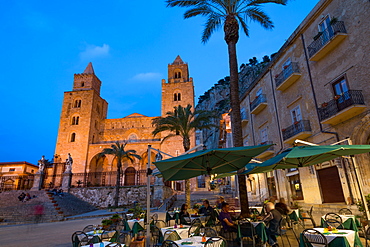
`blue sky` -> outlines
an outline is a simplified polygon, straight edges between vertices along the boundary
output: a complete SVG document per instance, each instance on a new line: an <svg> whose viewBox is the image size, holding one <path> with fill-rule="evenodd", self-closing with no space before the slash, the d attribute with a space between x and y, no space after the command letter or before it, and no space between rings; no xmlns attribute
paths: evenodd
<svg viewBox="0 0 370 247"><path fill-rule="evenodd" d="M109 1L82 0L76 1L68 0L64 1L18 0L16 1L1 1L0 30L2 37L0 41L1 56L0 63L0 78L2 95L0 99L1 108L0 135L0 162L13 161L26 161L36 164L43 154L50 160L54 152L64 91L72 90L74 73L82 73L89 62L93 63L95 72L102 82L101 95L108 103L108 118L120 118L135 112L150 116L160 116L161 79L167 79L167 64L172 62L179 54L189 65L190 74L194 79L196 99L220 79L228 75L228 58L222 30L215 32L207 44L202 44L200 40L205 18L199 17L183 20L184 8L166 8L164 0L127 1L123 0ZM237 47L239 64L248 62L249 58L255 56L260 59L277 51L319 0L293 0L286 6L267 4L263 8L274 22L275 28L267 31L255 23L249 23L250 37L241 36Z"/></svg>

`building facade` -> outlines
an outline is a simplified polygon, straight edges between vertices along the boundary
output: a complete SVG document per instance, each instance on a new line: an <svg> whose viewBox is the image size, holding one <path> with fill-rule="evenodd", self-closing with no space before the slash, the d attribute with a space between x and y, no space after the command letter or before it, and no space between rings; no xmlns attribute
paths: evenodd
<svg viewBox="0 0 370 247"><path fill-rule="evenodd" d="M38 166L24 161L22 162L0 162L0 191L13 190L27 190L32 188L34 178L34 174L38 171Z"/></svg>
<svg viewBox="0 0 370 247"><path fill-rule="evenodd" d="M253 83L249 83L241 95L241 113L246 115L243 124L243 135L244 145L254 145L276 143L273 147L256 157L263 161L292 146L294 141L298 139L321 145L329 145L348 138L355 144L369 144L370 136L370 69L370 48L369 44L370 32L369 28L370 2L365 0L321 0L294 32ZM279 170L262 175L250 175L248 179L257 181L256 176L263 176L258 194L261 199L271 197L284 198L291 202L295 201L308 204L337 203L351 204L360 198L353 171L354 165L350 159L342 158L310 167L287 170ZM369 153L355 156L366 194L370 193L370 171ZM341 144L350 144L346 141Z"/></svg>
<svg viewBox="0 0 370 247"><path fill-rule="evenodd" d="M53 167L48 168L45 183L50 185L57 186L61 183L61 176L65 169L65 162L70 152L73 159L72 174L73 172L72 185L103 186L114 185L116 180L117 163L113 156L109 155L101 157L99 153L105 148L109 148L116 142L127 142L126 150L135 150L143 159L132 162L127 161L123 163L123 170L122 185L130 186L146 184L146 170L148 158L147 147L151 146L173 156L177 156L185 151L180 137L170 138L161 143L163 133L153 137L152 132L154 128L151 121L156 117L150 117L135 113L123 118L113 119L107 119L108 103L100 95L101 82L95 74L92 64L90 63L82 74L75 74L72 91L65 92L63 101ZM173 111L173 107L179 105L185 106L189 104L194 105L194 90L193 81L189 74L188 65L178 55L174 62L168 65L168 80L162 79L162 117L166 117L166 112ZM174 188L181 189L181 183L171 183ZM191 140L191 148L195 143L195 133ZM152 152L150 160L154 161L156 153Z"/></svg>

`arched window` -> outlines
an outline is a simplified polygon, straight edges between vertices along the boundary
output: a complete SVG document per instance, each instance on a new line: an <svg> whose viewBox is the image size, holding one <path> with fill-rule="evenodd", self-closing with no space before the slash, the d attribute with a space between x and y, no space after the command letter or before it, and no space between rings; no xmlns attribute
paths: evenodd
<svg viewBox="0 0 370 247"><path fill-rule="evenodd" d="M75 125L78 125L79 123L79 116L77 116L76 119Z"/></svg>
<svg viewBox="0 0 370 247"><path fill-rule="evenodd" d="M177 101L177 93L174 93L174 101Z"/></svg>
<svg viewBox="0 0 370 247"><path fill-rule="evenodd" d="M181 93L178 93L177 96L177 100L180 101L181 101Z"/></svg>
<svg viewBox="0 0 370 247"><path fill-rule="evenodd" d="M74 102L74 106L72 107L76 108L80 108L81 106L81 100L75 100Z"/></svg>
<svg viewBox="0 0 370 247"><path fill-rule="evenodd" d="M176 71L174 74L174 78L176 79L180 79L181 77L181 72L180 71Z"/></svg>
<svg viewBox="0 0 370 247"><path fill-rule="evenodd" d="M70 142L75 142L76 137L76 133L72 133L71 136Z"/></svg>
<svg viewBox="0 0 370 247"><path fill-rule="evenodd" d="M131 167L128 167L125 171L125 176L124 185L126 186L135 185L135 178L136 172L135 168Z"/></svg>
<svg viewBox="0 0 370 247"><path fill-rule="evenodd" d="M74 125L78 125L79 123L79 116L76 116L72 117L72 123L70 124Z"/></svg>
<svg viewBox="0 0 370 247"><path fill-rule="evenodd" d="M135 133L131 133L133 134L130 134L128 139L130 143L131 142L135 142L138 138L136 134Z"/></svg>

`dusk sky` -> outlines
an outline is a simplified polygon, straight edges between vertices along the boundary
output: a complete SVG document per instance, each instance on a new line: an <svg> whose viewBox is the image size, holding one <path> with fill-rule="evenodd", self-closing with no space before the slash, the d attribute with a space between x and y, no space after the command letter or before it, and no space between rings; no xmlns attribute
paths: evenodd
<svg viewBox="0 0 370 247"><path fill-rule="evenodd" d="M122 118L134 112L149 116L160 116L161 79L167 79L167 65L173 62L178 54L189 66L190 75L194 80L196 99L221 79L229 75L227 49L222 30L217 31L205 45L200 42L205 19L200 17L183 20L184 8L166 8L165 0L123 1L125 0L105 1L68 0L63 1L18 0L16 1L1 1L0 30L2 37L0 41L1 52L0 69L1 90L3 94L0 100L1 107L0 138L0 162L25 161L36 164L43 154L50 160L54 153L64 91L72 90L74 74L83 72L88 63L92 62L96 74L102 82L101 95L108 103L108 118ZM262 8L272 19L276 28L272 30L265 30L256 23L249 23L250 38L242 34L237 46L239 64L248 62L249 58L256 57L260 60L265 55L270 55L278 50L316 4L319 0L292 0L286 6L267 4Z"/></svg>

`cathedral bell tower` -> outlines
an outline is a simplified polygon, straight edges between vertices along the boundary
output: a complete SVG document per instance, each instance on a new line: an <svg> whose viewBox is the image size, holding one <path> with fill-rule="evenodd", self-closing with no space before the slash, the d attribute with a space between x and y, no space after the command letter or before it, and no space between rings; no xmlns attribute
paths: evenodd
<svg viewBox="0 0 370 247"><path fill-rule="evenodd" d="M71 91L64 92L64 96L56 146L55 152L60 158L60 162L64 162L70 153L74 160L72 170L73 173L79 173L86 172L86 167L89 149L89 145L98 142L100 128L102 122L107 116L107 109L108 105L106 101L100 97L100 92L101 82L94 72L93 65L89 63L83 73L74 75L73 90Z"/></svg>
<svg viewBox="0 0 370 247"><path fill-rule="evenodd" d="M178 55L172 64L168 64L168 80L162 79L162 99L161 116L164 117L168 111L173 111L175 106L181 105L181 106L185 107L189 104L194 107L194 92L193 79L189 75L188 64L184 62L179 55Z"/></svg>

